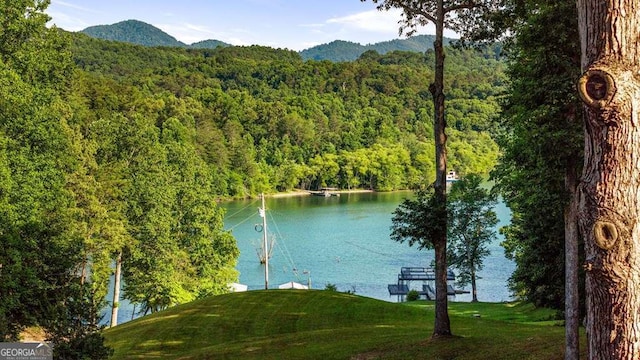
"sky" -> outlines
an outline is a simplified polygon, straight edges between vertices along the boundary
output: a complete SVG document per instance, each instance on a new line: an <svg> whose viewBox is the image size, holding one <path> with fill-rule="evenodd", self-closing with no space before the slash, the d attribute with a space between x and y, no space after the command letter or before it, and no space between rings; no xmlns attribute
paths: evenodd
<svg viewBox="0 0 640 360"><path fill-rule="evenodd" d="M106 25L133 19L151 24L186 44L212 39L239 46L260 45L299 51L337 40L352 41L363 45L401 38L398 32L401 15L399 11L377 11L373 2L356 0L150 0L52 0L46 12L52 17L51 24L68 31L79 31L93 25ZM417 34L434 34L433 25L420 30ZM445 32L445 37L457 37L454 33Z"/></svg>

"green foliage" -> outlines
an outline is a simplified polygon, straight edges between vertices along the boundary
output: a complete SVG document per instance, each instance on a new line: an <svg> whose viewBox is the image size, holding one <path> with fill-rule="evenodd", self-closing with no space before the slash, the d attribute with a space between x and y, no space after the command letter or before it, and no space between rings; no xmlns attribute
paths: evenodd
<svg viewBox="0 0 640 360"><path fill-rule="evenodd" d="M433 105L424 80L432 77L431 65L424 55L413 52L394 52L339 64L311 61L303 62L296 52L255 46L219 48L215 50L188 50L177 48L152 49L120 43L102 41L74 34L76 63L84 70L78 78L78 98L87 103L87 115L93 119L107 118L117 111L126 115L137 113L155 120L157 126L172 116L181 121L193 135L198 156L211 168L213 187L218 197L245 197L264 192L284 191L296 188L309 189L326 186L391 190L421 187L434 179L432 114ZM506 84L502 63L467 50L448 49L449 72L452 108L449 121L459 125L451 131L450 144L453 149L449 157L459 173L472 172L487 173L494 165L499 151L492 138L499 94Z"/></svg>
<svg viewBox="0 0 640 360"><path fill-rule="evenodd" d="M404 200L393 213L391 239L400 242L407 242L411 246L416 245L419 249L428 248L433 248L432 240L441 223L439 219L446 215L447 219L447 258L448 264L456 267L459 271L457 283L462 286L470 283L474 286L477 272L483 268L483 258L489 254L487 244L495 238L495 226L497 222L497 216L492 209L496 201L495 196L486 189L481 187L482 177L476 174L469 174L452 185L446 206L448 214L443 215L440 203L437 200L432 187L417 192L415 198Z"/></svg>
<svg viewBox="0 0 640 360"><path fill-rule="evenodd" d="M14 340L23 327L41 323L49 315L45 309L67 299L63 288L77 277L70 273L76 264L77 245L68 235L69 197L64 188L64 179L73 168L74 162L67 153L68 145L61 116L62 101L56 90L60 85L54 81L44 81L48 59L57 58L58 54L49 52L54 45L47 42L47 38L56 43L57 30L44 27L48 17L41 12L47 4L27 1L0 4L5 15L0 37L0 159L0 241L3 245L0 251L0 296L3 300L0 306L0 340ZM65 63L50 67L52 80L64 73ZM42 64L36 64L38 44L42 45Z"/></svg>
<svg viewBox="0 0 640 360"><path fill-rule="evenodd" d="M433 242L434 234L440 231L446 231L446 229L438 229L442 222L438 220L446 215L446 210L436 198L434 193L433 186L426 189L417 191L415 199L405 199L394 212L392 219L392 226L391 239L400 242L408 242L409 246L415 245L420 249L429 249L433 248Z"/></svg>
<svg viewBox="0 0 640 360"><path fill-rule="evenodd" d="M325 290L333 292L337 292L337 287L336 285L331 283L327 283L325 286Z"/></svg>
<svg viewBox="0 0 640 360"><path fill-rule="evenodd" d="M510 286L515 292L537 305L564 309L564 209L568 201L564 180L565 173L572 165L582 163L583 132L580 117L580 106L575 89L575 81L580 75L580 54L576 9L572 4L553 2L533 3L525 2L514 8L513 17L520 16L522 26L512 28L517 40L508 48L511 59L509 73L513 80L501 120L503 129L499 142L504 153L493 175L499 189L513 214L511 224L503 229L505 254L515 261L517 266L511 277Z"/></svg>
<svg viewBox="0 0 640 360"><path fill-rule="evenodd" d="M80 271L85 260L85 246L92 248L78 234L84 232L77 228L80 208L86 212L99 211L89 191L86 197L76 196L82 188L91 183L88 177L82 176L91 166L77 149L66 121L69 113L65 98L71 66L66 38L56 29L46 28L48 17L44 12L49 2L20 0L0 3L3 19L0 31L0 239L2 245L0 252L0 341L17 340L21 330L28 326L41 326L56 348L78 354L91 341L91 353L103 359L110 352L104 345L96 324L101 300L94 301L92 288L84 283L84 273Z"/></svg>
<svg viewBox="0 0 640 360"><path fill-rule="evenodd" d="M481 187L482 177L476 174L469 174L452 184L448 198L448 236L447 259L448 263L456 267L459 271L455 281L460 287L472 283L473 300L477 302L476 282L478 271L482 270L484 258L490 253L486 245L496 239L495 227L498 222L497 216L493 209L496 203L496 196L487 189Z"/></svg>
<svg viewBox="0 0 640 360"><path fill-rule="evenodd" d="M90 26L81 32L92 37L107 40L126 42L146 46L167 46L182 47L187 45L153 26L143 22L135 20L127 20L111 25L104 25Z"/></svg>
<svg viewBox="0 0 640 360"><path fill-rule="evenodd" d="M85 306L96 302L91 297L90 285L68 284L64 290L67 292L67 301L57 304L48 310L54 314L51 319L43 324L48 331L48 341L54 342L53 353L54 358L71 360L78 359L106 360L114 353L113 349L105 346L103 336L95 321L86 323L87 319L95 318L95 307Z"/></svg>
<svg viewBox="0 0 640 360"><path fill-rule="evenodd" d="M106 358L110 352L103 345L98 326L114 257L124 253L125 296L149 309L156 310L202 296L226 292L226 284L237 279L235 267L238 252L234 238L222 229L222 213L215 203L214 169L200 157L196 142L195 120L187 105L165 90L157 94L145 92L132 84L120 84L112 78L72 70L68 39L61 31L46 28L45 1L17 1L0 5L4 18L0 35L0 236L3 246L0 250L0 297L0 339L15 340L25 326L40 325L55 344L56 358ZM139 62L115 69L114 77L144 68Z"/></svg>
<svg viewBox="0 0 640 360"><path fill-rule="evenodd" d="M419 300L420 296L419 292L417 290L411 289L407 294L407 301L415 301Z"/></svg>

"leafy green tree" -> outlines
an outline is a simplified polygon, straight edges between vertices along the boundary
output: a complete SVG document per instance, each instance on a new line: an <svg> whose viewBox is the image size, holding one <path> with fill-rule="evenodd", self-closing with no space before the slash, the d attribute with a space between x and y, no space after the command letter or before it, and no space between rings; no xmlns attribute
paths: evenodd
<svg viewBox="0 0 640 360"><path fill-rule="evenodd" d="M84 284L73 282L65 286L64 290L67 295L65 301L56 304L47 310L54 315L45 320L43 325L50 334L50 340L54 343L53 354L54 358L68 360L85 359L107 360L113 353L113 349L104 346L104 340L97 323L93 322L86 323L86 319L93 319L96 315L93 308L86 305L96 303L103 299L93 299L94 292L91 288L91 284Z"/></svg>
<svg viewBox="0 0 640 360"><path fill-rule="evenodd" d="M174 117L163 124L161 141L166 150L169 170L172 176L172 183L176 190L172 213L175 220L171 230L172 236L178 243L180 248L185 250L189 255L189 262L192 267L192 279L195 283L192 293L197 297L205 296L227 292L227 284L237 280L236 261L239 251L231 234L222 230L223 222L223 212L216 204L209 171L206 165L198 156L192 141L195 134Z"/></svg>
<svg viewBox="0 0 640 360"><path fill-rule="evenodd" d="M336 178L339 171L338 156L334 154L326 154L317 156L310 160L309 164L312 170L315 177L316 188L320 188L335 185L329 182Z"/></svg>
<svg viewBox="0 0 640 360"><path fill-rule="evenodd" d="M27 326L40 325L58 349L66 348L76 352L90 340L96 353L108 353L96 324L98 308L79 270L83 261L83 243L76 235L74 227L74 197L69 191L68 182L79 170L78 161L73 156L65 94L71 67L67 40L58 29L45 27L49 17L44 13L49 1L19 1L0 3L0 11L3 15L0 31L0 137L0 187L3 194L0 198L0 240L3 245L0 251L0 340L16 340L20 331ZM72 302L84 310L80 313L65 311Z"/></svg>
<svg viewBox="0 0 640 360"><path fill-rule="evenodd" d="M408 151L401 146L397 145L389 145L385 146L381 144L374 144L371 149L370 154L371 165L370 166L370 171L373 175L374 179L373 184L373 188L383 191L389 191L394 189L406 187L406 170L410 163L409 155Z"/></svg>
<svg viewBox="0 0 640 360"><path fill-rule="evenodd" d="M505 42L510 66L508 72L512 80L501 118L504 131L499 140L503 155L493 175L499 190L512 211L512 222L504 230L506 255L516 261L516 269L509 280L513 291L538 305L562 309L564 303L567 336L566 359L577 359L579 355L578 347L580 318L579 311L580 303L579 288L583 282L579 280L578 263L580 238L577 231L577 192L582 155L583 134L581 116L575 91L575 79L579 77L580 59L576 7L571 3L549 2L506 1L504 11L491 18L493 23L478 30L480 34L488 35L486 30L509 33L514 37Z"/></svg>
<svg viewBox="0 0 640 360"><path fill-rule="evenodd" d="M486 245L496 239L495 227L498 221L497 216L493 209L496 203L496 196L487 189L481 187L482 177L476 174L467 174L461 179L453 183L450 190L448 208L449 213L448 236L449 241L448 252L448 258L449 264L455 266L459 271L456 281L459 285L463 286L470 283L472 288L472 302L478 302L476 281L478 271L482 270L484 258L490 253Z"/></svg>
<svg viewBox="0 0 640 360"><path fill-rule="evenodd" d="M436 313L433 337L451 335L450 323L447 310L446 270L447 222L447 214L446 207L447 201L446 190L447 156L446 143L447 137L445 133L446 123L445 114L444 73L444 62L445 58L443 40L444 27L449 27L455 30L465 30L478 18L483 16L483 11L494 6L494 1L439 0L431 1L397 0L371 0L378 5L378 10L388 10L394 8L402 9L403 15L400 31L409 30L407 34L412 34L421 26L431 23L435 26L436 33L434 42L435 64L434 81L429 87L434 103L434 125L436 176L434 188L436 198L434 211L438 213L437 220L441 224L433 227L434 231L432 242L435 251L436 271Z"/></svg>
<svg viewBox="0 0 640 360"><path fill-rule="evenodd" d="M579 75L579 55L575 7L569 4L551 3L545 4L524 2L522 8L516 8L513 16L523 16L522 27L514 28L518 40L508 48L513 61L509 71L512 82L509 95L506 99L501 120L504 131L499 140L503 153L499 164L493 174L497 187L512 211L513 215L512 222L504 230L506 255L515 260L517 266L510 283L513 290L538 306L562 309L564 302L564 281L563 277L565 226L563 213L570 199L570 191L565 186L565 173L576 172L582 157L583 131L579 119L578 101L575 91L575 80Z"/></svg>

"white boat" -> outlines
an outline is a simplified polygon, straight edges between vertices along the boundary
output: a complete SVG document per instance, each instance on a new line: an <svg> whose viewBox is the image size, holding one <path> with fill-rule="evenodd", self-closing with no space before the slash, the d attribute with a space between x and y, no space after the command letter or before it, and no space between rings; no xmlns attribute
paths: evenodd
<svg viewBox="0 0 640 360"><path fill-rule="evenodd" d="M335 196L337 197L341 195L336 191L339 189L335 188L321 188L320 190L316 191L310 191L311 194L317 196L328 197Z"/></svg>
<svg viewBox="0 0 640 360"><path fill-rule="evenodd" d="M459 178L455 171L453 170L451 170L447 173L446 178L446 182L454 182L459 180Z"/></svg>

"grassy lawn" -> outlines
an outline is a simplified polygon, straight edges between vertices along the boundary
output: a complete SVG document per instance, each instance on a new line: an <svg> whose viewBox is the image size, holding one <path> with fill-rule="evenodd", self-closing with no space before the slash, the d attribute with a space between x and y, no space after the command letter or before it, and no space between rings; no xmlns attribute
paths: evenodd
<svg viewBox="0 0 640 360"><path fill-rule="evenodd" d="M206 298L123 324L104 332L108 344L115 349L114 359L362 359L563 359L564 328L552 319L553 311L534 308L528 304L506 303L450 303L451 328L456 337L445 339L431 340L433 317L433 302L391 303L337 292L297 290L269 290L244 292Z"/></svg>

